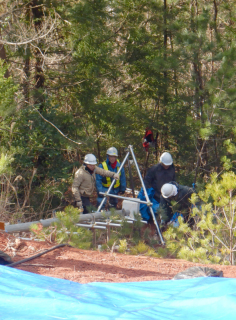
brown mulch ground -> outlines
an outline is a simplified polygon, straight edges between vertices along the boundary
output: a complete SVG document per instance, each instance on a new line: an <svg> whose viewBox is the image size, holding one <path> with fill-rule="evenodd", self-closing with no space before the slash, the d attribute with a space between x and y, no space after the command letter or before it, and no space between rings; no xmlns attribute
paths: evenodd
<svg viewBox="0 0 236 320"><path fill-rule="evenodd" d="M16 266L15 268L38 274L65 279L81 283L98 282L131 282L146 281L167 280L171 279L178 273L192 266L198 266L202 265L181 260L171 259L161 259L143 256L134 256L121 254L113 252L104 252L83 250L70 247L62 247L48 253L35 259ZM7 233L1 232L0 235L1 241L0 249L13 257L14 262L30 257L44 251L54 246L43 242L19 239ZM208 267L223 271L223 276L226 277L236 278L236 266L206 265Z"/></svg>

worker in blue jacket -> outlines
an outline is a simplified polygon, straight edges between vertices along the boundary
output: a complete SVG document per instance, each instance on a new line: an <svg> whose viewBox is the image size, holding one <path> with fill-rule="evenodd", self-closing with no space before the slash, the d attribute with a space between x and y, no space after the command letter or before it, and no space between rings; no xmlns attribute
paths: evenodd
<svg viewBox="0 0 236 320"><path fill-rule="evenodd" d="M117 173L120 167L120 163L118 159L118 153L116 148L114 147L110 147L107 151L107 160L98 165L100 166L98 167ZM100 192L106 193L113 179L108 177L104 177L98 174L96 174L96 186L98 195L97 200L98 207L103 199L103 195L100 194ZM113 187L110 192L112 194L118 195L118 193L123 194L125 194L124 193L126 189L126 182L125 171L123 167L120 173L120 179L116 181ZM118 199L110 196L109 201L109 207L117 208ZM106 202L105 200L104 205L104 207Z"/></svg>

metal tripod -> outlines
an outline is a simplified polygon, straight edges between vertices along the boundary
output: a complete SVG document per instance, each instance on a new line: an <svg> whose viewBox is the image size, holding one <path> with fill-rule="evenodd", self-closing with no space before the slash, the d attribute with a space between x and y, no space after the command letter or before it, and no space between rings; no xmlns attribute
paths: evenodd
<svg viewBox="0 0 236 320"><path fill-rule="evenodd" d="M142 200L136 198L132 198L124 197L112 194L110 194L110 192L113 187L115 183L115 179L114 178L106 193L104 193L100 192L100 194L104 195L104 197L98 208L96 212L99 212L103 206L104 203L106 199L106 197L113 197L126 200L127 199L130 201L132 201L146 204L148 206L152 216L158 234L161 242L164 246L165 243L162 236L161 232L154 213L152 207L153 203L151 203L141 174L138 166L133 150L133 148L130 144L127 149L128 149L125 157L119 168L118 173L120 173L123 167L129 156L130 155L132 155L133 161L134 161L137 172L143 188L146 201L142 201Z"/></svg>

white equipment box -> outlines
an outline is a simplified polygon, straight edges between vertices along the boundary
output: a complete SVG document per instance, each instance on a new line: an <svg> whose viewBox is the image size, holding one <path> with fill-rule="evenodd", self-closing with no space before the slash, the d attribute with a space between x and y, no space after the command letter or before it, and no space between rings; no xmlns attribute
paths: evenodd
<svg viewBox="0 0 236 320"><path fill-rule="evenodd" d="M131 211L130 212L130 213L129 217L133 219L134 219L134 214L135 214L139 213L140 205L140 203L127 200L124 200L122 204L122 209L127 210Z"/></svg>

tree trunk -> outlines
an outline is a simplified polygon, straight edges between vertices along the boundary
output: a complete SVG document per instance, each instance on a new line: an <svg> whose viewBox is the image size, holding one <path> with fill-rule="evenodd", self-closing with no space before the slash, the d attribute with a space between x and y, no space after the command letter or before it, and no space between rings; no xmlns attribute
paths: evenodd
<svg viewBox="0 0 236 320"><path fill-rule="evenodd" d="M168 134L168 124L165 118L166 118L166 110L168 102L168 98L167 87L168 76L167 71L164 71L163 76L163 87L163 107L164 123L163 130L164 136L163 134L164 139L163 144L164 144L164 148L167 150L169 149ZM168 38L167 23L167 0L164 0L164 12L163 16L164 30L163 38L164 38L163 42L164 50L163 48L164 54L164 59L166 62L167 56L167 42Z"/></svg>
<svg viewBox="0 0 236 320"><path fill-rule="evenodd" d="M24 73L25 75L23 85L23 92L25 99L26 102L29 103L29 96L30 88L29 90L30 72L30 50L28 46L27 45L26 52L24 67Z"/></svg>
<svg viewBox="0 0 236 320"><path fill-rule="evenodd" d="M43 68L43 58L41 52L36 48L34 52L34 56L36 61L35 66L35 93L34 97L35 99L35 103L39 105L40 112L41 111L43 111L44 107L44 99L43 95L42 90L44 87L45 78ZM43 6L40 6L40 2L42 1L35 0L31 1L31 11L33 16L34 26L35 30L37 31L41 30L44 13L43 12Z"/></svg>

